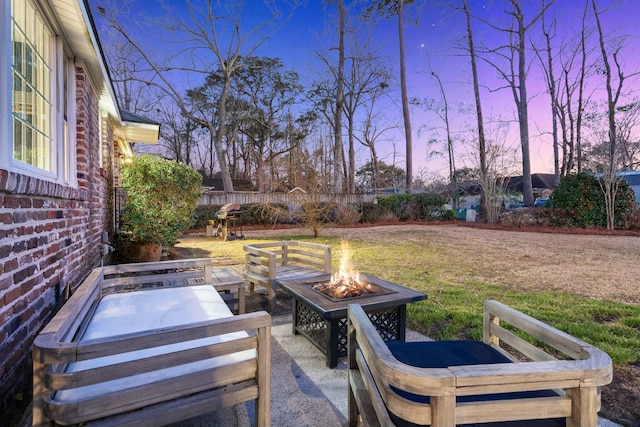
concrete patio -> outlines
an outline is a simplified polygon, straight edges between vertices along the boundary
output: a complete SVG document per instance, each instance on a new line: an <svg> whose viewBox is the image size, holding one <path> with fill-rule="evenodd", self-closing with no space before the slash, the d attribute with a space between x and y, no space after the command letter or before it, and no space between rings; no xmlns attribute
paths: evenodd
<svg viewBox="0 0 640 427"><path fill-rule="evenodd" d="M326 357L302 335L292 335L291 314L273 315L272 340L271 411L271 425L280 427L295 426L347 426L347 370L346 359L342 358L336 368L330 370L326 365ZM231 426L246 427L253 426L254 414L252 402L225 409L173 425L171 427L227 427ZM407 340L415 341L426 338L412 331L407 331Z"/></svg>

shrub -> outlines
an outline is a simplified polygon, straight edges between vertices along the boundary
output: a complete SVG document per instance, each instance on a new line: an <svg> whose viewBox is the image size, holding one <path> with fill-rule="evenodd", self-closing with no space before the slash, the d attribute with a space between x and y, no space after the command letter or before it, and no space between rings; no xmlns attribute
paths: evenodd
<svg viewBox="0 0 640 427"><path fill-rule="evenodd" d="M561 179L550 198L553 207L564 210L569 214L569 226L588 227L606 227L607 223L604 194L598 178L585 173L567 175ZM622 225L624 216L629 208L634 205L634 195L633 191L626 181L620 181L616 196L615 205L615 217L614 224L618 227Z"/></svg>
<svg viewBox="0 0 640 427"><path fill-rule="evenodd" d="M432 193L423 193L421 194L415 194L412 199L418 208L419 219L425 221L441 219L443 211L443 206L447 201L445 197L441 195Z"/></svg>
<svg viewBox="0 0 640 427"><path fill-rule="evenodd" d="M451 209L447 209L442 211L439 219L443 221L451 221L456 220L457 216L455 211Z"/></svg>
<svg viewBox="0 0 640 427"><path fill-rule="evenodd" d="M196 207L194 214L194 219L193 223L192 228L196 228L200 229L205 228L208 220L215 220L215 213L219 210L221 206L215 205L200 205Z"/></svg>
<svg viewBox="0 0 640 427"><path fill-rule="evenodd" d="M379 221L381 214L381 208L379 204L375 203L362 203L362 221L366 223L374 223Z"/></svg>
<svg viewBox="0 0 640 427"><path fill-rule="evenodd" d="M127 203L121 221L121 231L127 233L132 240L143 243L157 243L166 246L173 246L182 231L187 229L192 225L193 215L201 193L201 185L202 177L198 172L182 163L168 160L152 155L145 155L134 158L131 162L124 165L121 172L122 186L127 192Z"/></svg>
<svg viewBox="0 0 640 427"><path fill-rule="evenodd" d="M628 210L622 217L624 224L624 228L635 231L640 231L640 207L635 205Z"/></svg>
<svg viewBox="0 0 640 427"><path fill-rule="evenodd" d="M294 213L290 213L287 206L283 204L258 203L244 206L242 207L243 213L242 219L244 224L251 225L263 225L261 226L273 225L277 223L286 223L290 222Z"/></svg>
<svg viewBox="0 0 640 427"><path fill-rule="evenodd" d="M347 205L342 205L336 206L335 213L336 218L336 222L341 225L348 226L353 225L361 221L362 215L359 209L359 206L354 204Z"/></svg>
<svg viewBox="0 0 640 427"><path fill-rule="evenodd" d="M383 196L378 198L378 203L381 210L381 215L391 214L401 221L405 221L411 219L410 210L410 203L412 196L411 194L395 194L397 195Z"/></svg>

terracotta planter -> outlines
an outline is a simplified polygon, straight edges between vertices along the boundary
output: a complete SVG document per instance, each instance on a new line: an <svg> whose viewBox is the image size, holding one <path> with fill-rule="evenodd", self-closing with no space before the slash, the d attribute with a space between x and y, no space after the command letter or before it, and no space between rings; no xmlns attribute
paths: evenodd
<svg viewBox="0 0 640 427"><path fill-rule="evenodd" d="M149 243L137 242L131 241L133 242L129 242L127 253L127 257L130 262L155 262L160 260L162 253L162 245L157 243Z"/></svg>

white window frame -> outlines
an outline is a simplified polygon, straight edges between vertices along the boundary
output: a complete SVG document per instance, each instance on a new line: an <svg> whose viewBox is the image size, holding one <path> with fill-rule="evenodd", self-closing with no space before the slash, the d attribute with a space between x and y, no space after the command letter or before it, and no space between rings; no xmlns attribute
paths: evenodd
<svg viewBox="0 0 640 427"><path fill-rule="evenodd" d="M51 118L51 150L52 162L50 171L20 161L13 158L12 75L11 65L12 27L11 0L1 2L0 11L0 43L4 55L0 56L0 168L13 172L77 188L75 90L75 69L72 57L65 60L64 43L59 33L47 19L37 2L30 0L21 0L30 3L53 35L51 45ZM65 127L65 99L67 104L66 125ZM66 78L66 96L64 94Z"/></svg>

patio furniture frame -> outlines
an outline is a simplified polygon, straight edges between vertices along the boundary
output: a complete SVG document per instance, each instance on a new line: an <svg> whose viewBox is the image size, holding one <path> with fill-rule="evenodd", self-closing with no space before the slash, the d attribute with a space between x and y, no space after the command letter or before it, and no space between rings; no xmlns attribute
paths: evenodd
<svg viewBox="0 0 640 427"><path fill-rule="evenodd" d="M612 361L606 353L584 342L496 301L486 300L484 306L483 341L515 363L484 364L467 366L449 366L445 368L422 368L405 364L397 360L378 334L361 307L352 303L349 308L349 426L364 425L394 425L391 414L405 422L436 427L449 427L459 424L566 418L566 427L597 427L600 404L599 387L612 382ZM506 400L494 396L503 393L534 393L543 390L557 391L550 397L524 397ZM524 332L567 359L560 360L517 335L514 329ZM428 404L402 397L398 392L430 397ZM529 361L518 363L519 359L502 347L505 343ZM460 402L459 396L483 396L485 400ZM508 323L511 327L505 328L500 322Z"/></svg>
<svg viewBox="0 0 640 427"><path fill-rule="evenodd" d="M119 265L95 268L72 296L36 338L33 350L33 425L76 424L110 426L156 426L184 420L225 407L255 399L256 410L255 422L257 426L270 426L270 389L271 317L265 311L234 316L223 304L227 312L220 318L192 323L88 340L83 340L82 335L101 299L110 294L143 290L154 292L160 288L189 286L187 280L198 279L206 285L212 282L211 259L200 259ZM199 371L161 376L149 383L115 390L103 387L101 383L145 373L171 370L188 363L198 363L218 356L220 362L208 364ZM180 345L183 350L156 354L114 364L105 364L98 359L170 345ZM98 395L72 402L55 400L57 391L97 385ZM71 363L93 361L99 367L72 372L68 367ZM208 345L194 344L194 340L209 339L239 331L232 339L206 341ZM233 358L237 352L243 352L243 357Z"/></svg>
<svg viewBox="0 0 640 427"><path fill-rule="evenodd" d="M270 243L247 244L242 247L247 252L244 276L250 285L250 293L254 292L255 285L264 287L268 293L269 310L273 313L276 307L276 292L279 280L310 277L331 273L331 247L327 245L297 241L279 241Z"/></svg>

